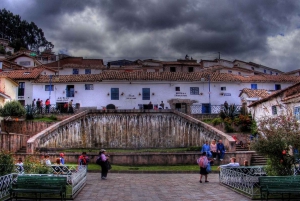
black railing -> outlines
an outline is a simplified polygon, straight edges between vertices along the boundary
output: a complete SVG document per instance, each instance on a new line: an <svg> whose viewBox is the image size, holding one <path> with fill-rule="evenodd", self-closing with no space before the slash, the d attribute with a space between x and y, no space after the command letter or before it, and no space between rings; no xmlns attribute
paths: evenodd
<svg viewBox="0 0 300 201"><path fill-rule="evenodd" d="M198 105L192 105L191 108L191 114L218 114L224 109L224 105L210 105L204 104L200 104ZM242 106L243 105L235 105L237 111L241 110Z"/></svg>
<svg viewBox="0 0 300 201"><path fill-rule="evenodd" d="M64 104L53 104L48 106L44 106L46 105L40 107L28 105L25 106L26 112L28 114L36 115L41 114L52 114L69 113L74 113L76 108L74 104L73 103L72 107L65 107Z"/></svg>

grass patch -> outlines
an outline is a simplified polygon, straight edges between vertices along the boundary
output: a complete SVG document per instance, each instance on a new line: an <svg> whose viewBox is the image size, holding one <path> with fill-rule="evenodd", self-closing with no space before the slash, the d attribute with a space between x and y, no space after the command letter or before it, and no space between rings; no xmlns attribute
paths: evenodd
<svg viewBox="0 0 300 201"><path fill-rule="evenodd" d="M33 121L38 122L49 122L49 123L58 121L58 118L56 116L52 115L50 116L45 116L35 117L33 120Z"/></svg>
<svg viewBox="0 0 300 201"><path fill-rule="evenodd" d="M115 171L137 171L135 172L151 171L155 172L158 171L164 171L168 172L179 171L185 172L183 171L199 171L200 169L198 165L197 164L193 165L159 165L161 166L155 165L136 165L138 166L114 165L112 163L112 170ZM88 166L88 170L91 171L100 171L101 169L101 167L99 165L95 164L89 164ZM217 167L219 166L211 166L212 170L213 171L217 171Z"/></svg>
<svg viewBox="0 0 300 201"><path fill-rule="evenodd" d="M157 148L149 149L107 149L105 150L109 153L146 153L150 152L169 153L183 152L190 151L200 151L201 149L201 147L188 147L186 148L175 148L165 149L167 148L161 149L155 149ZM67 153L77 152L81 153L85 151L86 152L95 153L99 153L100 149L67 149L61 151Z"/></svg>

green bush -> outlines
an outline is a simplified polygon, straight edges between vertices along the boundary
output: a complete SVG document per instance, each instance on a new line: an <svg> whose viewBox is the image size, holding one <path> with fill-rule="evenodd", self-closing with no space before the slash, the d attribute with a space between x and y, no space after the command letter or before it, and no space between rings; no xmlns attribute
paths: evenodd
<svg viewBox="0 0 300 201"><path fill-rule="evenodd" d="M200 146L201 147L197 146L192 146L194 147L189 147L188 146L187 151L199 151L203 148Z"/></svg>
<svg viewBox="0 0 300 201"><path fill-rule="evenodd" d="M14 168L14 163L12 153L9 152L4 150L1 150L0 153L0 176L6 175L12 173L12 172Z"/></svg>
<svg viewBox="0 0 300 201"><path fill-rule="evenodd" d="M4 106L0 108L0 116L4 117L13 116L20 117L25 115L26 114L26 110L25 109L21 104L19 101L9 101L11 102L7 102Z"/></svg>
<svg viewBox="0 0 300 201"><path fill-rule="evenodd" d="M266 170L268 175L280 176L293 174L292 170L295 165L295 160L294 156L289 154L290 149L291 146L298 149L300 146L300 140L299 142L300 134L300 125L298 121L294 117L285 115L281 115L274 117L267 117L261 118L258 122L258 131L257 136L251 144L251 148L264 156L269 159Z"/></svg>
<svg viewBox="0 0 300 201"><path fill-rule="evenodd" d="M52 115L48 118L55 121L59 120L58 119L55 115Z"/></svg>
<svg viewBox="0 0 300 201"><path fill-rule="evenodd" d="M215 126L219 125L223 122L221 118L215 118L212 120L212 124Z"/></svg>
<svg viewBox="0 0 300 201"><path fill-rule="evenodd" d="M51 173L51 171L49 167L42 164L40 158L39 160L39 156L35 155L30 155L26 157L24 163L24 170L26 174L47 174Z"/></svg>

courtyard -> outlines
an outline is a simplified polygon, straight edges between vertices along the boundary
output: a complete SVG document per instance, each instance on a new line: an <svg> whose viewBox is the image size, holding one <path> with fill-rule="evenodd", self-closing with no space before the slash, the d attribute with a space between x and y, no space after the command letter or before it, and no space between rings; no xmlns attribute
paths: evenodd
<svg viewBox="0 0 300 201"><path fill-rule="evenodd" d="M245 201L252 200L225 187L219 184L219 175L214 173L208 175L209 183L199 183L199 174L195 173L187 174L141 174L119 173L108 173L108 180L100 180L100 173L88 173L86 186L82 189L75 199L75 201L96 201L100 200L105 201L122 201L120 200L129 201L185 201L196 200L215 201L219 200Z"/></svg>

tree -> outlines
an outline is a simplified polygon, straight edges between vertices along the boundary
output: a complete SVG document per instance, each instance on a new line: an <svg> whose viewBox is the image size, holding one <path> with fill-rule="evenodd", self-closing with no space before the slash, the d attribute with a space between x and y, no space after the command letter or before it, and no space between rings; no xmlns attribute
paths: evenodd
<svg viewBox="0 0 300 201"><path fill-rule="evenodd" d="M33 22L28 23L27 21L21 19L20 15L15 15L9 11L5 9L0 10L0 36L3 38L8 39L10 43L9 45L17 51L22 47L30 50L37 51L39 50L39 48L51 49L55 46L52 43L46 40L43 30L37 27L35 23Z"/></svg>
<svg viewBox="0 0 300 201"><path fill-rule="evenodd" d="M285 115L287 116L280 115L282 116L270 117L265 117L258 121L258 133L257 137L251 145L254 150L268 158L268 163L266 169L268 175L274 175L278 176L285 175L291 175L295 160L293 155L289 153L291 146L298 148L300 145L300 125L295 118L291 115Z"/></svg>

